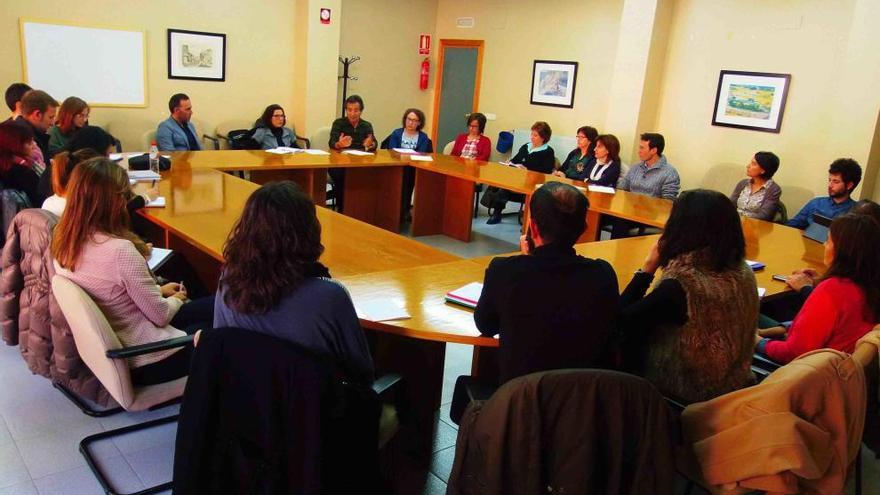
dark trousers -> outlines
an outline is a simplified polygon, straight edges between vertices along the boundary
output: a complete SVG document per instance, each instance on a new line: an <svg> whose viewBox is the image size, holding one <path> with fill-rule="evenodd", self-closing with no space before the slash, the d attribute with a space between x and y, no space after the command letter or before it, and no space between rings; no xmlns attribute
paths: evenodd
<svg viewBox="0 0 880 495"><path fill-rule="evenodd" d="M345 182L345 168L331 168L327 170L333 182L333 192L338 212L343 213Z"/></svg>
<svg viewBox="0 0 880 495"><path fill-rule="evenodd" d="M157 362L136 368L131 368L130 373L133 384L137 386L153 385L170 381L180 378L188 374L194 349L192 345L187 345L169 356ZM182 330L191 335L201 329L207 330L212 328L213 318L214 296L208 296L192 300L182 305L180 309L170 322L171 326Z"/></svg>
<svg viewBox="0 0 880 495"><path fill-rule="evenodd" d="M402 176L401 214L401 219L405 222L407 219L411 204L415 183L415 169L411 166L404 166Z"/></svg>

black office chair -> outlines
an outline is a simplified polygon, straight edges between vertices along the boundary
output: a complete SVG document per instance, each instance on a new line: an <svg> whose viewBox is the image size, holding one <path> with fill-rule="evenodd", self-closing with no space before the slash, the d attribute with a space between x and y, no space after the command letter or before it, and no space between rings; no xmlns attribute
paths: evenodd
<svg viewBox="0 0 880 495"><path fill-rule="evenodd" d="M777 205L777 208L772 221L779 224L783 224L787 223L788 219L787 209L783 202L779 201Z"/></svg>
<svg viewBox="0 0 880 495"><path fill-rule="evenodd" d="M378 452L397 428L394 406L383 406L380 396L390 394L401 379L392 375L377 380L371 388L346 381L334 364L290 343L262 333L236 328L222 328L202 333L192 364L181 408L176 443L173 486L175 495L198 493L381 493Z"/></svg>

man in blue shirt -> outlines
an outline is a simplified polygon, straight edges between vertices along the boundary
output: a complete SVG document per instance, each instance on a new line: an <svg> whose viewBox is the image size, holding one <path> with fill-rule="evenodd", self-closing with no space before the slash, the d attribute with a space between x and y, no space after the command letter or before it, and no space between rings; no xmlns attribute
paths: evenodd
<svg viewBox="0 0 880 495"><path fill-rule="evenodd" d="M829 170L828 185L828 196L815 198L809 201L796 215L787 222L788 226L804 229L813 223L813 214L817 213L828 218L834 218L849 211L856 203L851 197L852 192L861 180L862 172L860 165L854 160L849 158L840 158L831 163Z"/></svg>
<svg viewBox="0 0 880 495"><path fill-rule="evenodd" d="M159 124L157 131L157 143L159 151L197 151L202 149L197 137L197 133L195 127L190 121L193 113L192 104L189 98L186 94L179 93L172 96L169 102L170 117Z"/></svg>

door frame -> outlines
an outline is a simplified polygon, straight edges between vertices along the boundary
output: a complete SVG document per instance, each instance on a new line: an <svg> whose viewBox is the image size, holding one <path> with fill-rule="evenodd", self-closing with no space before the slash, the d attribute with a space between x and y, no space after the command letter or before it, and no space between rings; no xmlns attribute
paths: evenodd
<svg viewBox="0 0 880 495"><path fill-rule="evenodd" d="M446 143L437 143L437 137L439 122L440 106L445 52L445 48L449 47L460 48L477 48L476 74L474 85L474 91L472 108L471 112L476 112L479 107L479 99L481 83L483 53L484 47L484 40L452 39L439 39L438 54L437 73L435 79L431 138L435 145L436 152L441 153Z"/></svg>

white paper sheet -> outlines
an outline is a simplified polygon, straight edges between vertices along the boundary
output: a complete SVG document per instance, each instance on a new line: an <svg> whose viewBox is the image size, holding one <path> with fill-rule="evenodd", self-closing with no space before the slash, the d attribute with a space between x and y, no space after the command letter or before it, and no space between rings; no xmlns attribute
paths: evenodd
<svg viewBox="0 0 880 495"><path fill-rule="evenodd" d="M343 154L347 154L355 156L371 156L375 154L373 153L367 152L359 150L346 150L342 151Z"/></svg>
<svg viewBox="0 0 880 495"><path fill-rule="evenodd" d="M329 155L329 152L323 150L317 149L304 149L303 152L310 155Z"/></svg>
<svg viewBox="0 0 880 495"><path fill-rule="evenodd" d="M411 149L403 148L392 148L392 150L402 154L412 154L416 153L416 151Z"/></svg>
<svg viewBox="0 0 880 495"><path fill-rule="evenodd" d="M150 270L154 270L158 268L162 263L164 263L173 252L172 250L163 248L153 247L151 250L151 255L149 259L147 259L147 263Z"/></svg>
<svg viewBox="0 0 880 495"><path fill-rule="evenodd" d="M365 319L377 322L386 321L402 320L411 318L411 316L406 310L395 303L383 300L363 302L356 303L356 311L359 317Z"/></svg>
<svg viewBox="0 0 880 495"><path fill-rule="evenodd" d="M144 181L161 180L161 175L150 170L129 170L128 172L129 178L140 182Z"/></svg>
<svg viewBox="0 0 880 495"><path fill-rule="evenodd" d="M415 161L432 162L433 160L432 156L428 155L411 155L410 158L413 161Z"/></svg>
<svg viewBox="0 0 880 495"><path fill-rule="evenodd" d="M611 187L589 184L588 188L590 192L604 193L611 194L615 194L615 189Z"/></svg>

